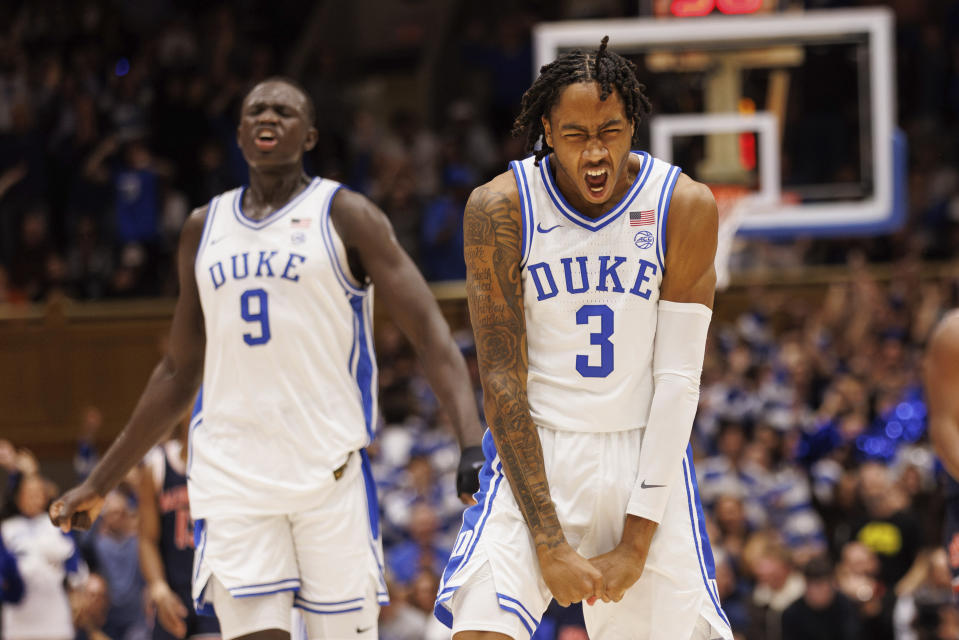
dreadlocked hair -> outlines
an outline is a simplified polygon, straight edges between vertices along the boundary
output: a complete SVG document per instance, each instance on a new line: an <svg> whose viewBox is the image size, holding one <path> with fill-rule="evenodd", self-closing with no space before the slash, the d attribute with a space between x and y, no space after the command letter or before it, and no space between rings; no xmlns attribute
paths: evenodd
<svg viewBox="0 0 959 640"><path fill-rule="evenodd" d="M541 67L540 74L523 96L520 113L514 121L512 135L516 137L524 136L526 140L526 150L534 152L536 165L553 150L545 141L542 116L548 117L563 89L572 83L596 81L600 86L600 96L603 101L615 90L623 100L627 117L634 127L632 143L636 144L639 131L638 125L651 109L650 101L644 92L646 87L637 81L635 64L606 48L610 37L604 35L598 50L589 52L577 50L562 54L556 60Z"/></svg>

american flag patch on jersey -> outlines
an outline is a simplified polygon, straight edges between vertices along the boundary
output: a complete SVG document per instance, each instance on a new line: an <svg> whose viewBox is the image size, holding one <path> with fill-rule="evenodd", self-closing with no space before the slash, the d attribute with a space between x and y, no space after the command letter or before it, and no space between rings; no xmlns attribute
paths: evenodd
<svg viewBox="0 0 959 640"><path fill-rule="evenodd" d="M311 218L291 218L291 228L300 228L302 229L309 228L311 223Z"/></svg>
<svg viewBox="0 0 959 640"><path fill-rule="evenodd" d="M646 210L644 211L633 211L629 212L629 226L640 226L654 224L655 220L655 210Z"/></svg>

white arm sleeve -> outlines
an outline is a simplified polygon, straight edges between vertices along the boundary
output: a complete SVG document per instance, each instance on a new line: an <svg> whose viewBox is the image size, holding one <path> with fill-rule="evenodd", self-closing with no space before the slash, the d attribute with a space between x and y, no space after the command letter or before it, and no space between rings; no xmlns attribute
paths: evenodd
<svg viewBox="0 0 959 640"><path fill-rule="evenodd" d="M699 398L700 377L704 359L706 337L712 313L705 305L694 303L682 303L660 300L654 346L653 361L654 392L642 443L637 477L627 508L627 513L660 523L688 444Z"/></svg>

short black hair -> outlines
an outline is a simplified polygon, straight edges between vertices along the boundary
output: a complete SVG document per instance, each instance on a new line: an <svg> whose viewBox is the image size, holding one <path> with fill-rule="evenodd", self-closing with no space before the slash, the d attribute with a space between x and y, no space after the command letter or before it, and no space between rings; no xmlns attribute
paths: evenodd
<svg viewBox="0 0 959 640"><path fill-rule="evenodd" d="M282 83L290 86L302 94L305 98L307 122L311 126L315 126L316 115L314 102L310 94L300 82L288 76L276 75L267 78L255 84L244 96L241 104L245 102L248 97L256 87L268 83Z"/></svg>
<svg viewBox="0 0 959 640"><path fill-rule="evenodd" d="M639 132L638 124L650 113L650 101L644 92L646 87L639 83L636 77L636 66L631 62L606 48L610 37L604 36L597 51L576 50L560 55L556 60L543 66L538 77L523 96L521 110L514 123L512 132L514 136L526 136L526 150L535 152L536 164L553 150L540 137L545 135L541 117L549 115L563 88L573 83L595 81L599 83L601 90L601 99L605 100L614 90L618 92L624 103L627 117L634 126L632 145L636 145Z"/></svg>
<svg viewBox="0 0 959 640"><path fill-rule="evenodd" d="M832 579L834 568L832 563L827 555L822 554L813 557L809 559L803 568L803 574L807 580L815 580Z"/></svg>

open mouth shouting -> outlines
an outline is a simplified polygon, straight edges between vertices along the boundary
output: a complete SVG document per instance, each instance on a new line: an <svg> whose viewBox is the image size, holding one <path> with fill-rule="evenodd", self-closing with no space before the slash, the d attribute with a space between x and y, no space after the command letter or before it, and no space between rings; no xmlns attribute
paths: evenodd
<svg viewBox="0 0 959 640"><path fill-rule="evenodd" d="M263 151L268 151L274 148L278 142L278 136L274 130L267 128L262 128L257 131L254 138L254 143L257 148Z"/></svg>
<svg viewBox="0 0 959 640"><path fill-rule="evenodd" d="M596 168L594 169L587 169L584 175L585 182L587 187L588 193L595 198L604 195L606 190L610 171L606 168Z"/></svg>

